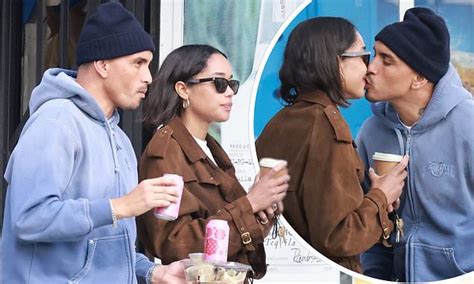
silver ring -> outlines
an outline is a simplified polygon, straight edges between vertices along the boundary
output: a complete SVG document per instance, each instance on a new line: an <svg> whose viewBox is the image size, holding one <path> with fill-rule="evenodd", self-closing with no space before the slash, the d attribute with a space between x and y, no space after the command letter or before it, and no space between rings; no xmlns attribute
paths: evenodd
<svg viewBox="0 0 474 284"><path fill-rule="evenodd" d="M277 204L272 204L271 208L275 211L276 211L278 207L277 208Z"/></svg>
<svg viewBox="0 0 474 284"><path fill-rule="evenodd" d="M260 219L257 220L261 223L260 224L265 225L270 221L268 219L264 221Z"/></svg>

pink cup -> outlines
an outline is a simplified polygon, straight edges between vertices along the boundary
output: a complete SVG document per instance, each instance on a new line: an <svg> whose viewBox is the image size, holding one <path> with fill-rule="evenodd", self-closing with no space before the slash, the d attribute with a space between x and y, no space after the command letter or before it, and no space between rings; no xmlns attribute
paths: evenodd
<svg viewBox="0 0 474 284"><path fill-rule="evenodd" d="M173 174L166 174L162 176L173 180L174 180L176 184L177 185L173 186L178 193L178 199L176 203L170 203L172 204L166 207L158 207L154 209L154 213L155 217L160 219L169 221L176 220L179 214L179 210L182 196L183 188L184 184L183 179L181 176Z"/></svg>

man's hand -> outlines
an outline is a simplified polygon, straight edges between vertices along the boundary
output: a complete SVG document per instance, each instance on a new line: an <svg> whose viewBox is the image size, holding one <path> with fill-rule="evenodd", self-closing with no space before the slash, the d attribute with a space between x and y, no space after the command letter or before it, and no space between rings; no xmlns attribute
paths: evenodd
<svg viewBox="0 0 474 284"><path fill-rule="evenodd" d="M116 199L112 199L112 203L117 219L139 216L140 215L155 207L166 207L173 203L177 202L178 198L178 193L171 187L175 185L174 180L164 177L160 177L158 178L148 179L141 182L128 194Z"/></svg>
<svg viewBox="0 0 474 284"><path fill-rule="evenodd" d="M156 266L152 275L152 283L160 284L164 283L177 284L186 284L185 277L184 266L178 260L168 265Z"/></svg>

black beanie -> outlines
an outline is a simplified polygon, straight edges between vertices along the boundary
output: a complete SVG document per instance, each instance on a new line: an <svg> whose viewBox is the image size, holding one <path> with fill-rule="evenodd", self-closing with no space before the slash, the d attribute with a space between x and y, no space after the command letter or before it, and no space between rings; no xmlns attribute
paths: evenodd
<svg viewBox="0 0 474 284"><path fill-rule="evenodd" d="M76 54L76 61L78 66L82 64L98 60L111 59L128 55L147 50L154 52L155 48L152 38L144 29L136 19L133 14L124 8L122 4L115 2L109 2L98 6L96 13L89 17L84 24L77 47Z"/></svg>
<svg viewBox="0 0 474 284"><path fill-rule="evenodd" d="M435 84L441 79L448 70L450 58L450 38L448 30L444 20L430 9L421 7L415 7L406 11L402 22L397 22L387 26L376 35L375 40L384 44L414 70Z"/></svg>

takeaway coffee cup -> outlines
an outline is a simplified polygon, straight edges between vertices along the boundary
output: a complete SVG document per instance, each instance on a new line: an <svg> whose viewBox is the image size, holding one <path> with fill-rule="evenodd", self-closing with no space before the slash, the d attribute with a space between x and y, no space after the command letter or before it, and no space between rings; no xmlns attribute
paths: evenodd
<svg viewBox="0 0 474 284"><path fill-rule="evenodd" d="M287 164L285 160L281 160L270 158L262 158L259 163L260 167L260 177L262 177L279 164L283 163ZM288 173L286 166L285 165L275 176L275 178L277 178Z"/></svg>
<svg viewBox="0 0 474 284"><path fill-rule="evenodd" d="M378 175L382 175L386 173L394 167L402 160L403 156L394 154L383 153L379 152L375 152L372 157L374 161L374 168L376 172Z"/></svg>

